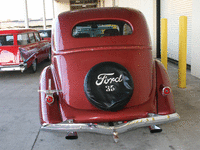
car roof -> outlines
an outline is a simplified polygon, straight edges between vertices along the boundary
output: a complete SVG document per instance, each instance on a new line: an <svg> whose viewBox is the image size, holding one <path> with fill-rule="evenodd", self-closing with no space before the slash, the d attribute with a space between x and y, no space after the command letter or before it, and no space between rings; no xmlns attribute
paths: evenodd
<svg viewBox="0 0 200 150"><path fill-rule="evenodd" d="M85 20L96 18L127 18L127 16L129 16L134 13L141 12L138 10L129 8L115 7L108 7L104 8L94 8L86 9L71 11L64 12L60 14L58 18L63 18L61 19L68 18L72 23L74 22L82 20L84 21ZM73 19L71 18L72 16L73 18Z"/></svg>
<svg viewBox="0 0 200 150"><path fill-rule="evenodd" d="M37 30L29 29L2 29L4 30L0 30L0 34L17 34L29 32L37 32Z"/></svg>

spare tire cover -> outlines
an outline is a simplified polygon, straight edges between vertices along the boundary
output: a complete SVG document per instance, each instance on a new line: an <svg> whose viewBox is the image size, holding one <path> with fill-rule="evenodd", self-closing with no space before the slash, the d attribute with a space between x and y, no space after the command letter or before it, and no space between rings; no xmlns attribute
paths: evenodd
<svg viewBox="0 0 200 150"><path fill-rule="evenodd" d="M91 104L100 109L108 111L116 111L121 109L128 103L131 98L133 91L134 86L132 78L129 72L126 68L119 64L114 62L104 62L96 65L90 69L85 78L84 83L84 91L88 100L89 100Z"/></svg>

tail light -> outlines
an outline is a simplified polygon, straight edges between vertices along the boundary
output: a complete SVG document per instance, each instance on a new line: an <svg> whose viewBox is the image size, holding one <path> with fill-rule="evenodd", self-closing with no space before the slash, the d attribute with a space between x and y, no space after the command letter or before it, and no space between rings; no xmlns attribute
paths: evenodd
<svg viewBox="0 0 200 150"><path fill-rule="evenodd" d="M162 89L162 95L165 96L169 95L171 92L171 88L167 86L164 86Z"/></svg>
<svg viewBox="0 0 200 150"><path fill-rule="evenodd" d="M24 50L20 48L19 48L21 60L19 61L24 62L25 60L25 58L23 56L23 52Z"/></svg>
<svg viewBox="0 0 200 150"><path fill-rule="evenodd" d="M47 95L46 97L46 101L49 105L53 103L54 101L54 97L50 95Z"/></svg>
<svg viewBox="0 0 200 150"><path fill-rule="evenodd" d="M54 98L58 97L56 95L56 93L54 96L54 93L61 92L61 90L51 90L51 79L49 79L49 85L48 90L39 90L39 92L44 92L46 95L45 99L48 104L51 105L53 102L54 104Z"/></svg>

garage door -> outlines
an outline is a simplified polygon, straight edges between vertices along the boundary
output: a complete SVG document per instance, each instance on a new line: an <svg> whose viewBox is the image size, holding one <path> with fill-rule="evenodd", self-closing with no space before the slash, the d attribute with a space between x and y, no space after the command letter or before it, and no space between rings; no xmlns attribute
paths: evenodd
<svg viewBox="0 0 200 150"><path fill-rule="evenodd" d="M192 26L192 0L161 0L161 18L167 18L168 20L168 57L175 60L178 60L179 44L179 17L185 15L183 16L187 16L188 20L188 27L187 36L188 34L187 41L187 64L191 65L191 46L192 30L191 32Z"/></svg>

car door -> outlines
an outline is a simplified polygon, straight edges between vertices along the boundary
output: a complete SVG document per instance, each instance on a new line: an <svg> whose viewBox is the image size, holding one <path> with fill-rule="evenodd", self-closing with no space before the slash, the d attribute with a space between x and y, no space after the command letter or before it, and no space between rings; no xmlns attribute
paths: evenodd
<svg viewBox="0 0 200 150"><path fill-rule="evenodd" d="M33 39L30 40L29 35L28 33L20 33L22 34L18 34L17 37L17 43L19 46L20 51L22 58L24 61L25 62L27 63L28 67L32 64L32 61L36 58L37 54L37 47L36 47Z"/></svg>
<svg viewBox="0 0 200 150"><path fill-rule="evenodd" d="M40 50L40 46L38 42L37 43L36 39L34 35L34 32L30 32L32 33L28 33L30 41L29 47L30 49L35 51L37 59L37 62L40 62L43 56L41 55L43 55Z"/></svg>
<svg viewBox="0 0 200 150"><path fill-rule="evenodd" d="M38 45L39 52L40 56L40 61L42 61L48 57L49 49L49 48L46 42L41 40L41 39L38 32L34 32L35 37L36 41L36 42Z"/></svg>

